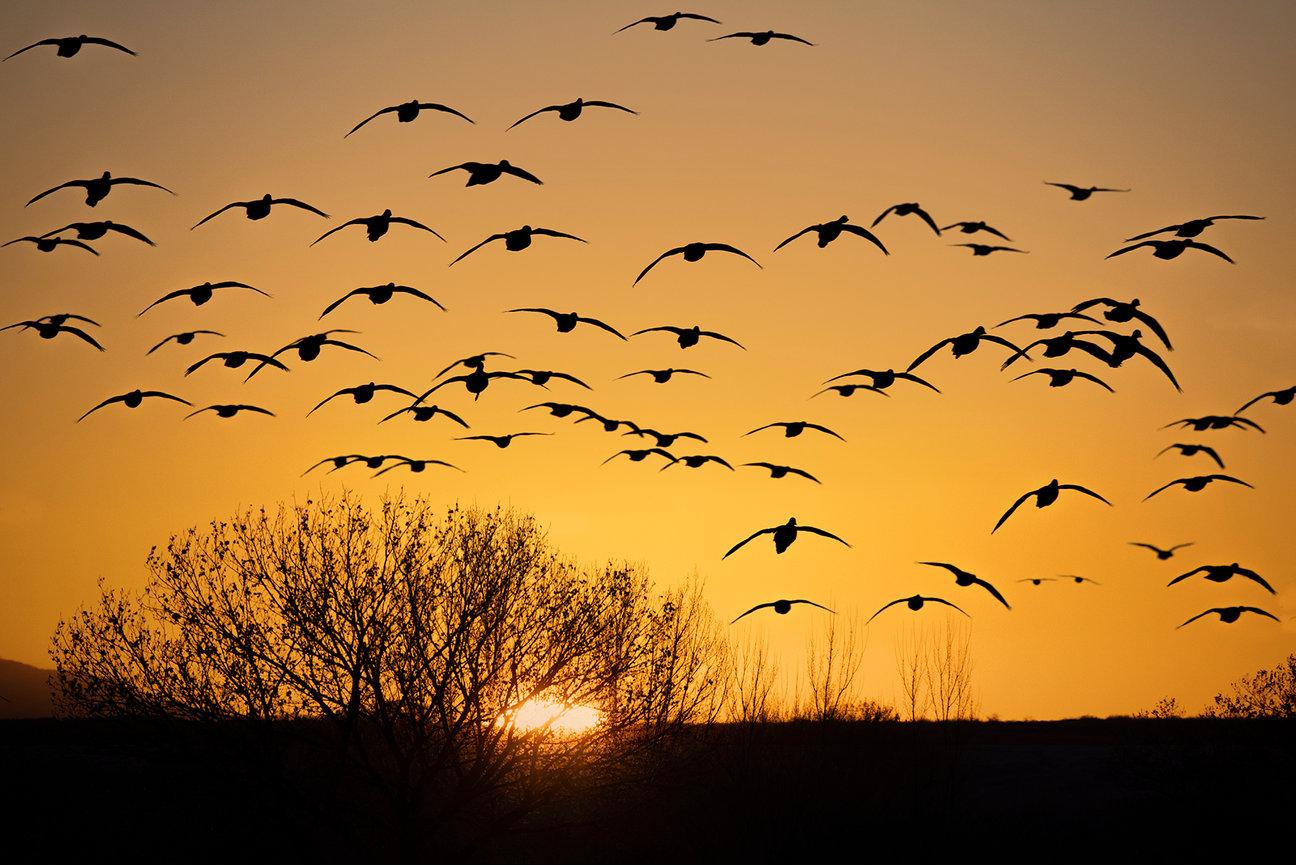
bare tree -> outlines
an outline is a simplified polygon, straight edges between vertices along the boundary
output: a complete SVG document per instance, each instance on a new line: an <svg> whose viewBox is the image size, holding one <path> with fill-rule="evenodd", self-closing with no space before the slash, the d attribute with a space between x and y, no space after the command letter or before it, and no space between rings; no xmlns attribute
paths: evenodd
<svg viewBox="0 0 1296 865"><path fill-rule="evenodd" d="M812 717L820 721L848 719L855 716L855 705L859 702L854 692L854 687L863 659L864 646L858 639L858 615L853 613L847 618L837 615L826 617L822 639L813 630L808 641L806 663Z"/></svg>
<svg viewBox="0 0 1296 865"><path fill-rule="evenodd" d="M973 664L970 646L970 625L962 623L954 624L946 619L940 632L928 641L924 674L931 707L937 720L973 720L979 711L979 704L972 686Z"/></svg>
<svg viewBox="0 0 1296 865"><path fill-rule="evenodd" d="M895 657L901 692L899 708L902 715L907 715L908 721L916 721L925 716L929 699L927 667L929 637L924 629L906 624L897 637L895 647Z"/></svg>
<svg viewBox="0 0 1296 865"><path fill-rule="evenodd" d="M778 708L773 698L773 690L779 674L778 664L771 656L767 640L763 637L756 638L750 628L744 628L741 642L731 644L727 706L729 718L738 722L751 723L775 720L778 716Z"/></svg>

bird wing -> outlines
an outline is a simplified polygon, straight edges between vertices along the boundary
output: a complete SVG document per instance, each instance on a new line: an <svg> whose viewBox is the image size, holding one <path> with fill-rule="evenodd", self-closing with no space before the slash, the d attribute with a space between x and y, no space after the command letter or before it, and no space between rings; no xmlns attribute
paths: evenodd
<svg viewBox="0 0 1296 865"><path fill-rule="evenodd" d="M466 251L451 262L449 267L466 257L473 252L479 249L490 242L506 238L504 234L495 234Z"/></svg>
<svg viewBox="0 0 1296 865"><path fill-rule="evenodd" d="M1246 482L1231 476L1220 474L1213 474L1208 477L1212 480L1221 480L1235 483L1254 488L1254 486Z"/></svg>
<svg viewBox="0 0 1296 865"><path fill-rule="evenodd" d="M1097 377L1088 373L1078 370L1073 370L1073 375L1095 382L1108 390L1114 393L1114 391L1108 384Z"/></svg>
<svg viewBox="0 0 1296 865"><path fill-rule="evenodd" d="M58 332L68 332L76 335L101 351L106 351L100 344L87 333L80 329L72 326L63 325L58 327Z"/></svg>
<svg viewBox="0 0 1296 865"><path fill-rule="evenodd" d="M357 288L347 293L326 307L319 317L321 319L330 312L335 309L347 299L358 294L368 294L368 288Z"/></svg>
<svg viewBox="0 0 1296 865"><path fill-rule="evenodd" d="M341 230L346 227L353 225L364 225L366 220L359 218L348 221L328 231L323 234L308 246L312 246L334 233Z"/></svg>
<svg viewBox="0 0 1296 865"><path fill-rule="evenodd" d="M202 219L191 228L191 230L195 229L199 226L212 219L216 216L225 211L235 207L246 206L246 203L242 202L232 202L220 208Z"/></svg>
<svg viewBox="0 0 1296 865"><path fill-rule="evenodd" d="M817 226L809 226L789 237L776 246L773 251L777 251L795 239L809 232L816 230Z"/></svg>
<svg viewBox="0 0 1296 865"><path fill-rule="evenodd" d="M796 528L798 532L808 532L836 540L849 548L851 545L838 536L830 532L812 526L798 525Z"/></svg>
<svg viewBox="0 0 1296 865"><path fill-rule="evenodd" d="M1145 357L1164 373L1175 387L1177 391L1182 392L1182 389L1172 372L1164 360L1155 352L1140 344L1135 349L1136 353Z"/></svg>
<svg viewBox="0 0 1296 865"><path fill-rule="evenodd" d="M942 347L953 342L953 338L946 338L933 346L921 354L906 368L906 372L910 372L931 356Z"/></svg>
<svg viewBox="0 0 1296 865"><path fill-rule="evenodd" d="M156 183L136 178L126 177L113 177L110 182L114 185L117 184L126 184L147 186L160 189L174 195L177 195L173 191L166 187Z"/></svg>
<svg viewBox="0 0 1296 865"><path fill-rule="evenodd" d="M527 171L511 165L503 167L504 172L539 185L543 185L543 182L539 178Z"/></svg>
<svg viewBox="0 0 1296 865"><path fill-rule="evenodd" d="M1276 590L1265 580L1259 574L1252 570L1238 567L1233 570L1238 575L1256 582L1267 590L1272 594L1276 594Z"/></svg>
<svg viewBox="0 0 1296 865"><path fill-rule="evenodd" d="M1143 501L1146 501L1152 497L1174 485L1183 482L1183 479L1177 479L1155 490L1151 493L1147 495Z"/></svg>
<svg viewBox="0 0 1296 865"><path fill-rule="evenodd" d="M392 106L379 110L362 121L345 134L343 138L347 137L372 120L383 114L398 110L398 106Z"/></svg>
<svg viewBox="0 0 1296 865"><path fill-rule="evenodd" d="M562 108L563 106L554 105L539 109L525 116L508 127L506 131L510 130L521 123L529 119L547 111L556 111Z"/></svg>
<svg viewBox="0 0 1296 865"><path fill-rule="evenodd" d="M538 235L562 238L571 239L588 243L583 238L567 233L555 230L544 228L535 228L531 230L531 235Z"/></svg>
<svg viewBox="0 0 1296 865"><path fill-rule="evenodd" d="M620 338L625 341L626 337L617 330L609 325L597 319L578 316L576 321L582 322L596 326Z"/></svg>
<svg viewBox="0 0 1296 865"><path fill-rule="evenodd" d="M1001 593L993 586L988 582L977 577L973 577L973 583L981 586L988 591L1007 608L1011 611L1011 607Z"/></svg>
<svg viewBox="0 0 1296 865"><path fill-rule="evenodd" d="M969 573L951 564L938 562L919 561L918 564L940 567L947 569L956 576L965 576L975 578L975 575Z"/></svg>
<svg viewBox="0 0 1296 865"><path fill-rule="evenodd" d="M930 215L919 206L912 211L921 217L932 229L938 236L941 234L941 230L936 224Z"/></svg>
<svg viewBox="0 0 1296 865"><path fill-rule="evenodd" d="M758 531L738 543L722 556L722 560L732 554L752 540L764 534L776 532L777 528L767 528Z"/></svg>
<svg viewBox="0 0 1296 865"><path fill-rule="evenodd" d="M1033 490L1021 496L998 520L991 532L993 534L1019 506L1032 496L1036 495L1038 491Z"/></svg>
<svg viewBox="0 0 1296 865"><path fill-rule="evenodd" d="M289 198L276 198L271 200L271 204L286 204L306 210L326 218L329 218L328 214L308 204L297 199Z"/></svg>
<svg viewBox="0 0 1296 865"><path fill-rule="evenodd" d="M758 262L748 254L731 245L722 243L705 243L704 248L708 251L725 251L740 255L760 267Z"/></svg>
<svg viewBox="0 0 1296 865"><path fill-rule="evenodd" d="M1219 249L1211 245L1192 240L1187 240L1184 244L1188 247L1202 250L1213 254L1231 263L1236 263L1229 256Z"/></svg>
<svg viewBox="0 0 1296 865"><path fill-rule="evenodd" d="M814 44L800 37L791 34L775 33L772 34L772 38L780 38L799 42L808 45L813 46Z"/></svg>
<svg viewBox="0 0 1296 865"><path fill-rule="evenodd" d="M120 44L104 38L98 37L86 37L81 40L84 44L99 44L118 49L133 56L137 56L137 53Z"/></svg>
<svg viewBox="0 0 1296 865"><path fill-rule="evenodd" d="M1109 501L1100 495L1082 486L1073 484L1060 484L1058 489L1069 489L1081 492L1111 505Z"/></svg>
<svg viewBox="0 0 1296 865"><path fill-rule="evenodd" d="M1118 250L1104 257L1108 259L1124 254L1145 246L1155 246L1151 241L1145 241Z"/></svg>
<svg viewBox="0 0 1296 865"><path fill-rule="evenodd" d="M1175 231L1183 226L1180 224L1169 226L1156 230L1143 233L1124 240L1128 243L1143 240L1150 237L1167 232Z"/></svg>
<svg viewBox="0 0 1296 865"><path fill-rule="evenodd" d="M1174 350L1167 335L1159 321L1150 315L1139 310L1135 310L1133 314L1139 321L1147 326L1162 342L1168 350Z"/></svg>
<svg viewBox="0 0 1296 865"><path fill-rule="evenodd" d="M857 235L873 243L885 254L889 255L888 251L879 239L865 228L849 224L842 224L841 230Z"/></svg>
<svg viewBox="0 0 1296 865"><path fill-rule="evenodd" d="M85 413L76 420L79 422L93 412L114 402L125 400L126 395L118 395L107 399Z"/></svg>
<svg viewBox="0 0 1296 865"><path fill-rule="evenodd" d="M698 336L705 336L728 342L746 350L742 344L735 340L720 333L708 331L700 331Z"/></svg>
<svg viewBox="0 0 1296 865"><path fill-rule="evenodd" d="M1276 621L1280 621L1277 617L1265 610L1255 607L1243 606L1238 609L1244 612L1251 612L1263 615L1275 620Z"/></svg>
<svg viewBox="0 0 1296 865"><path fill-rule="evenodd" d="M811 423L806 423L805 426L808 429L812 429L826 433L838 438L843 441L846 441L843 437L834 431L822 425Z"/></svg>
<svg viewBox="0 0 1296 865"><path fill-rule="evenodd" d="M685 247L677 247L666 252L659 256L645 268L641 272L636 278L632 284L632 286L642 279L645 274L650 270L658 263L665 258L671 255L682 253Z"/></svg>
<svg viewBox="0 0 1296 865"><path fill-rule="evenodd" d="M1181 628L1194 621L1213 612L1219 612L1218 608L1212 608L1196 615L1187 620L1175 629Z"/></svg>
<svg viewBox="0 0 1296 865"><path fill-rule="evenodd" d="M767 602L769 603L760 604L750 609L731 621L731 625L735 623L742 618L751 613L763 608L775 606L776 602Z"/></svg>
<svg viewBox="0 0 1296 865"><path fill-rule="evenodd" d="M32 49L38 47L45 45L58 45L60 40L55 38L52 38L39 41L16 51L4 58L6 60Z"/></svg>
<svg viewBox="0 0 1296 865"><path fill-rule="evenodd" d="M886 609L896 604L909 602L910 598L901 598L888 603L881 608L870 617L865 623L867 625L882 612Z"/></svg>
<svg viewBox="0 0 1296 865"><path fill-rule="evenodd" d="M638 112L621 105L607 101L597 100L590 100L583 103L584 106L606 107L621 110L625 112L638 115Z"/></svg>
<svg viewBox="0 0 1296 865"><path fill-rule="evenodd" d="M870 227L874 227L886 216L896 210L896 206L891 206L885 210L871 223Z"/></svg>
<svg viewBox="0 0 1296 865"><path fill-rule="evenodd" d="M173 291L165 295L152 303L139 313L138 312L137 317L141 316L150 309L159 304L167 300L183 296L191 295L193 288L187 288Z"/></svg>
<svg viewBox="0 0 1296 865"><path fill-rule="evenodd" d="M49 189L41 193L29 200L25 206L29 205L40 199L45 197L52 193L61 189L77 186L86 187L89 181L79 180L72 180Z"/></svg>
<svg viewBox="0 0 1296 865"><path fill-rule="evenodd" d="M394 216L389 220L393 223L398 223L408 225L428 232L433 234L445 242L445 238L433 229L414 220L407 218Z"/></svg>

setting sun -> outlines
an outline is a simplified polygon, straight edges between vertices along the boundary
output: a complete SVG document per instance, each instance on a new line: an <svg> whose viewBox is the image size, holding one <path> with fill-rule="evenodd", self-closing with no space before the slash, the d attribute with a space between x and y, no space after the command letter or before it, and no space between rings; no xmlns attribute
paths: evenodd
<svg viewBox="0 0 1296 865"><path fill-rule="evenodd" d="M600 720L598 710L588 706L576 706L568 707L561 703L537 698L523 703L513 714L511 720L517 728L523 731L529 731L547 726L549 730L562 734L576 734L585 732L595 727Z"/></svg>

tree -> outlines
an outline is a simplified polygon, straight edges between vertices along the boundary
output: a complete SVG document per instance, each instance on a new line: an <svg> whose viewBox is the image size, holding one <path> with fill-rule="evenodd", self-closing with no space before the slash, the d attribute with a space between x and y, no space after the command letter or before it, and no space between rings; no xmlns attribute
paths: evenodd
<svg viewBox="0 0 1296 865"><path fill-rule="evenodd" d="M630 566L582 568L554 553L534 519L509 512L450 509L438 520L427 500L395 495L373 512L347 491L338 499L243 513L230 520L183 532L147 556L149 579L141 595L102 587L99 603L58 624L51 651L56 667L56 704L65 715L166 717L205 722L253 721L279 731L289 721L325 722L337 790L367 785L407 852L454 843L521 818L548 795L563 776L632 754L692 721L714 718L725 676L718 627L695 585L654 598L646 574ZM562 735L552 721L530 729L515 721L520 710L537 702L599 709L599 725L580 736Z"/></svg>
<svg viewBox="0 0 1296 865"><path fill-rule="evenodd" d="M1296 717L1296 654L1292 654L1276 667L1270 670L1261 670L1251 677L1244 677L1231 685L1232 694L1221 693L1215 696L1213 704L1205 709L1202 715L1210 717Z"/></svg>

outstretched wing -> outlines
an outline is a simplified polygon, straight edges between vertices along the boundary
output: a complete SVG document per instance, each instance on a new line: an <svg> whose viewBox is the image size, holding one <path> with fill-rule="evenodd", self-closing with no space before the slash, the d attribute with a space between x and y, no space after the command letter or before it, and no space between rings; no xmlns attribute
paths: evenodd
<svg viewBox="0 0 1296 865"><path fill-rule="evenodd" d="M732 554L752 540L764 534L776 532L777 528L767 528L758 531L738 543L722 556L722 560Z"/></svg>
<svg viewBox="0 0 1296 865"><path fill-rule="evenodd" d="M1019 506L1032 496L1036 496L1038 491L1034 490L1023 495L1000 517L991 532L992 534L1008 519Z"/></svg>

